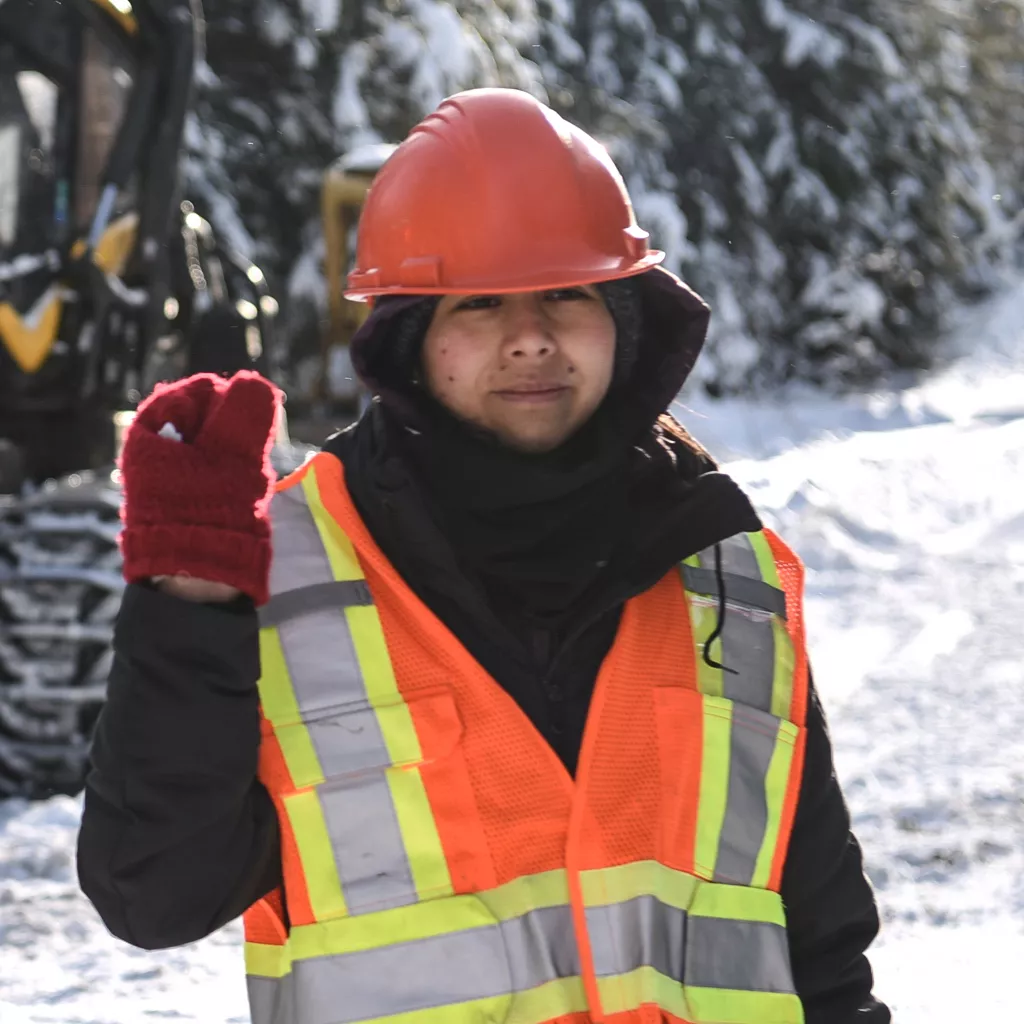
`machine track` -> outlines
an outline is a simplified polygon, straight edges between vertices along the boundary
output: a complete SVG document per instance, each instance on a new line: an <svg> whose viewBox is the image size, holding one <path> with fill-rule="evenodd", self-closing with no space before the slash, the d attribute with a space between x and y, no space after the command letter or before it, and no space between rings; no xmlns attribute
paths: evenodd
<svg viewBox="0 0 1024 1024"><path fill-rule="evenodd" d="M46 797L55 793L72 793L81 788L90 732L103 701L110 663L113 626L124 585L118 546L120 492L113 471L77 473L17 496L0 496L0 796Z"/></svg>
<svg viewBox="0 0 1024 1024"><path fill-rule="evenodd" d="M82 788L91 732L104 700L112 655L113 628L124 587L117 537L120 529L118 473L111 466L104 471L76 473L17 495L0 495L0 799L16 796L39 799L59 793L74 794ZM311 451L310 447L285 445L275 448L272 459L280 476L299 466Z"/></svg>

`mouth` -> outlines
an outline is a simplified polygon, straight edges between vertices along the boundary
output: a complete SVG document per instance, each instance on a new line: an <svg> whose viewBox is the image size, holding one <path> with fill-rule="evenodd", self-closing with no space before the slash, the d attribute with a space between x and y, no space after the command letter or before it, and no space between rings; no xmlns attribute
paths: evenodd
<svg viewBox="0 0 1024 1024"><path fill-rule="evenodd" d="M501 399L512 402L525 404L550 402L559 399L571 389L564 385L536 383L538 384L526 384L499 390L493 392Z"/></svg>

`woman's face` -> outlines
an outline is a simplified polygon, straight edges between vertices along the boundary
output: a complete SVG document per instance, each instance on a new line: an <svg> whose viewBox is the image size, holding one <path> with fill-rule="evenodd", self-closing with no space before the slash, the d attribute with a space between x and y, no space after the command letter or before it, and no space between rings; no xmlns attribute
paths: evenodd
<svg viewBox="0 0 1024 1024"><path fill-rule="evenodd" d="M587 421L604 399L612 380L616 338L614 322L597 289L590 285L543 291L489 295L452 295L441 298L423 344L423 365L427 385L433 396L457 416L490 432L509 447L534 453L556 449Z"/></svg>

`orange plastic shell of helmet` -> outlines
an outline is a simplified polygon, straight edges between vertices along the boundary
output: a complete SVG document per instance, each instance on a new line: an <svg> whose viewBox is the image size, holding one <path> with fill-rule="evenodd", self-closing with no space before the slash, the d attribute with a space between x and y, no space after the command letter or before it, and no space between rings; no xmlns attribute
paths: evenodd
<svg viewBox="0 0 1024 1024"><path fill-rule="evenodd" d="M566 287L637 275L663 261L664 253L649 248L649 235L638 226L622 177L602 145L524 91L505 89L477 89L453 95L414 128L377 175L367 197L360 222L355 266L348 276L347 298L365 300L381 295L514 292Z"/></svg>

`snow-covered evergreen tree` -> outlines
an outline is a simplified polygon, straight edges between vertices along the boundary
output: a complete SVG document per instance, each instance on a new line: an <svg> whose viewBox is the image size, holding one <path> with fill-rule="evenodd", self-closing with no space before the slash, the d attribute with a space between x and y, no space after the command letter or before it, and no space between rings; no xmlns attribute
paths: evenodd
<svg viewBox="0 0 1024 1024"><path fill-rule="evenodd" d="M703 362L704 382L714 391L793 377L839 382L867 379L889 368L924 364L951 295L978 281L979 260L973 246L998 217L979 140L968 122L965 96L949 81L926 82L901 47L895 21L878 17L884 0L721 0L713 4L684 0L607 0L588 4L551 4L549 14L562 17L556 33L548 28L549 52L557 57L559 39L576 41L572 73L585 92L592 121L617 126L612 148L631 181L639 210L671 255L672 263L715 307L710 358Z"/></svg>
<svg viewBox="0 0 1024 1024"><path fill-rule="evenodd" d="M463 88L496 83L528 89L604 140L625 174L641 221L669 253L669 266L693 283L714 306L711 344L700 378L714 392L795 378L844 383L926 363L951 298L981 286L1003 214L1000 186L1020 149L978 134L986 129L978 67L1011 83L1013 62L983 31L975 37L949 29L975 0L962 0L945 21L938 16L952 0L892 4L885 0L236 0L207 0L208 49L192 136L191 178L218 225L270 268L294 310L302 296L319 298L321 245L318 200L321 173L336 155L367 143L398 140L446 95ZM1024 0L995 0L989 5L1016 11Z"/></svg>
<svg viewBox="0 0 1024 1024"><path fill-rule="evenodd" d="M533 25L531 0L464 0L456 4L430 0L206 0L207 61L199 73L196 108L190 126L189 183L220 232L269 271L284 301L283 340L292 364L316 351L323 326L322 231L319 200L323 174L336 157L368 143L400 141L412 126L449 94L468 87L498 84L527 89L544 96L536 66L521 54ZM301 386L301 373L286 383Z"/></svg>
<svg viewBox="0 0 1024 1024"><path fill-rule="evenodd" d="M967 85L971 101L972 119L983 140L985 151L994 167L1003 206L1017 216L1024 208L1024 0L972 0L954 5L955 19L949 17L948 33L961 40L961 53L965 47L967 60L961 59L960 64L968 64L971 73Z"/></svg>
<svg viewBox="0 0 1024 1024"><path fill-rule="evenodd" d="M331 88L324 78L324 36L332 27L329 7L314 0L206 0L206 61L198 76L196 104L190 126L189 182L211 206L217 228L252 257L281 275L301 249L306 221L316 204L322 170L335 155L336 133L324 95Z"/></svg>
<svg viewBox="0 0 1024 1024"><path fill-rule="evenodd" d="M786 114L794 151L774 177L767 229L773 241L792 256L789 270L796 315L787 326L784 339L792 344L791 367L800 376L870 377L887 368L925 365L950 297L981 283L985 259L978 243L1001 217L978 136L970 124L962 81L952 76L925 76L920 55L948 65L952 40L945 34L926 37L917 51L893 14L906 9L882 0L847 0L829 5L800 0L763 0L749 11L752 32L769 31L769 49L759 60ZM803 195L805 181L825 188L809 205ZM767 145L788 145L777 134Z"/></svg>

